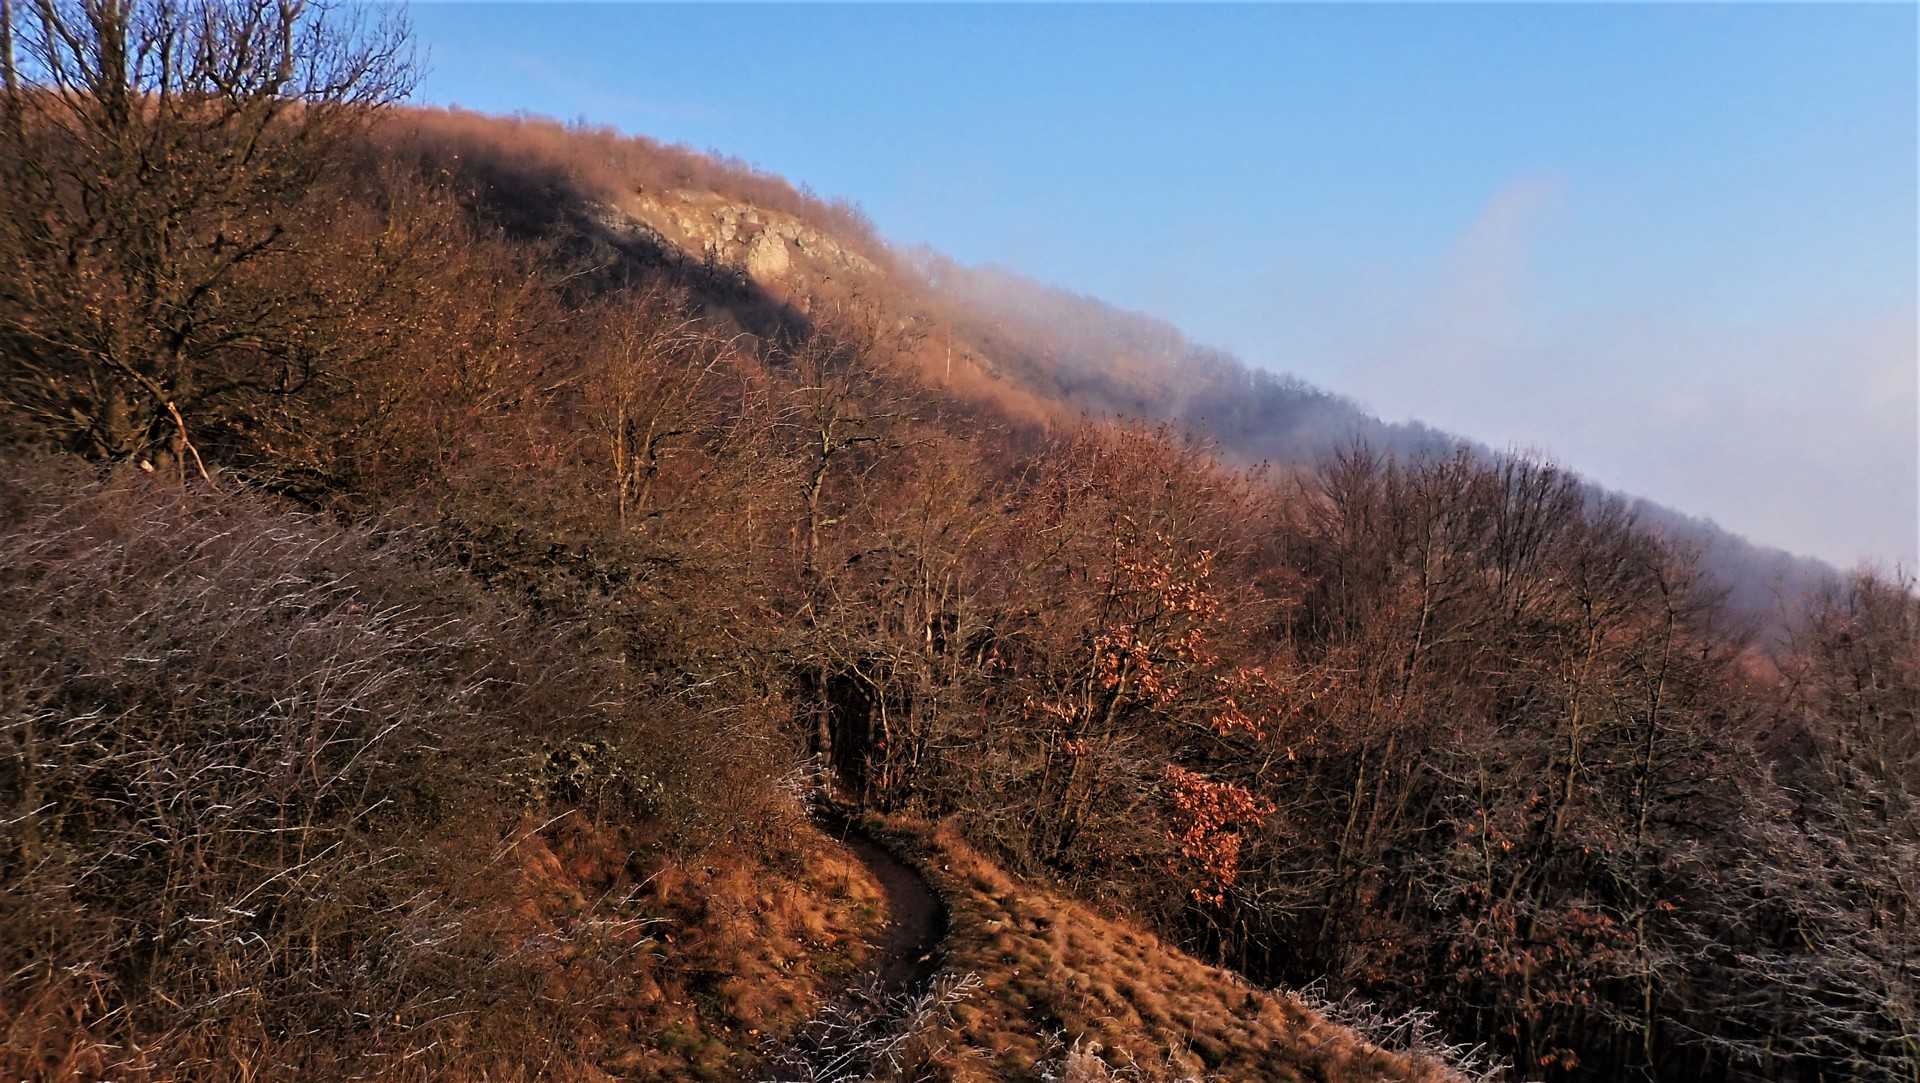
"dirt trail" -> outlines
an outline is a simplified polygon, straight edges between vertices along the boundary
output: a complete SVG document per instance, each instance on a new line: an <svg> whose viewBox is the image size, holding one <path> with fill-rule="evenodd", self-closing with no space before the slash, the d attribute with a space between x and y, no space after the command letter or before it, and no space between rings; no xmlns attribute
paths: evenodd
<svg viewBox="0 0 1920 1083"><path fill-rule="evenodd" d="M880 883L887 903L888 923L867 973L877 976L883 993L918 993L937 970L936 950L945 933L946 915L944 902L926 879L878 841L844 823L829 823L828 830L843 842Z"/></svg>
<svg viewBox="0 0 1920 1083"><path fill-rule="evenodd" d="M887 926L874 943L874 953L862 974L783 1046L768 1051L762 1079L782 1083L845 1083L865 1079L893 1055L914 1024L915 1002L930 990L939 964L936 957L947 926L946 905L928 881L879 841L850 825L842 815L822 813L822 829L840 839L881 885L887 909Z"/></svg>

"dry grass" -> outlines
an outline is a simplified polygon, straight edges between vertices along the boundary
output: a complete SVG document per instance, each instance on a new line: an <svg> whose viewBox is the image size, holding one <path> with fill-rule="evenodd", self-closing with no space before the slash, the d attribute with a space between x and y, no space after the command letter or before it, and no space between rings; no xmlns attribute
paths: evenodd
<svg viewBox="0 0 1920 1083"><path fill-rule="evenodd" d="M982 983L977 994L956 1008L935 1078L956 1081L1072 1079L1188 1079L1268 1081L1446 1080L1453 1076L1437 1063L1381 1051L1348 1028L1329 1022L1294 998L1259 990L1229 971L1206 965L1134 925L1015 879L970 847L952 829L899 831L905 824L888 824L916 852L952 907L946 962L948 973L975 973Z"/></svg>
<svg viewBox="0 0 1920 1083"><path fill-rule="evenodd" d="M543 952L554 996L577 1001L599 995L592 1034L577 1035L583 1067L619 1078L640 1080L735 1079L750 1077L764 1048L787 1037L859 974L885 913L880 889L866 870L841 845L813 831L794 832L791 848L770 861L765 853L710 852L691 859L676 858L651 845L646 826L596 826L578 815L549 822L526 821L512 839L518 879L515 927L502 934Z"/></svg>
<svg viewBox="0 0 1920 1083"><path fill-rule="evenodd" d="M977 995L980 983L976 974L938 974L924 989L888 992L882 980L874 975L847 995L833 1000L788 1041L770 1045L763 1078L771 1083L850 1083L874 1080L922 1080L930 1078L925 1069L945 1052L944 1042L955 1009Z"/></svg>
<svg viewBox="0 0 1920 1083"><path fill-rule="evenodd" d="M514 783L529 742L589 724L613 740L622 728L581 708L608 697L572 643L498 608L406 531L349 528L248 493L186 490L137 478L98 483L75 467L26 464L0 490L0 752L0 1076L10 1079L734 1079L749 1071L766 1036L790 1033L856 976L885 914L878 885L848 852L807 825L793 796L767 784L722 803L713 778L735 769L653 729L655 762L608 759L593 792L532 794ZM737 832L689 827L685 802L727 811ZM710 780L699 784L665 768L671 758Z"/></svg>

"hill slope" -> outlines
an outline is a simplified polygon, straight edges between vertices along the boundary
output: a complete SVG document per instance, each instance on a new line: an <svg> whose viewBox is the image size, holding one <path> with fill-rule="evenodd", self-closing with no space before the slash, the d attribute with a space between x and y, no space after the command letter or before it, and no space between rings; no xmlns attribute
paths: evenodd
<svg viewBox="0 0 1920 1083"><path fill-rule="evenodd" d="M876 319L910 330L924 380L1025 423L1067 422L1086 414L1172 423L1205 435L1238 461L1308 466L1357 441L1400 456L1446 455L1460 445L1490 457L1490 448L1417 423L1386 423L1340 395L1191 342L1168 323L1000 269L965 267L931 251L894 252L851 207L828 204L741 165L610 133L562 129L549 122L427 111L408 115L399 126L438 156L464 156L481 203L504 220L585 251L608 243L626 259L671 266L750 330L769 327L767 309L857 298L876 307ZM1644 521L1678 542L1698 549L1737 611L1771 624L1804 594L1837 583L1837 572L1822 562L1755 543L1682 511L1591 487L1591 499L1626 499Z"/></svg>
<svg viewBox="0 0 1920 1083"><path fill-rule="evenodd" d="M1463 1078L1439 1059L1385 1051L1348 1027L1330 1022L1295 997L1254 987L1236 973L1198 961L1137 925L1006 874L952 830L897 825L894 838L916 851L953 909L952 930L943 951L947 968L981 978L978 995L960 1001L930 1037L939 1078L960 1081L1070 1079L1090 1083L1119 1068L1126 1078L1235 1080L1292 1083L1310 1080L1406 1080L1433 1083Z"/></svg>

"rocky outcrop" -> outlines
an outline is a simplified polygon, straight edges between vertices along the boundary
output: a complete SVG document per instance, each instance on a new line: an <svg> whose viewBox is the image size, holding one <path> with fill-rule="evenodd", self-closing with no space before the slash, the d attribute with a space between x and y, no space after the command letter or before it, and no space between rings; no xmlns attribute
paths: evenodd
<svg viewBox="0 0 1920 1083"><path fill-rule="evenodd" d="M744 261L748 274L757 281L765 281L779 277L787 273L791 266L787 240L771 230L763 230L746 245Z"/></svg>
<svg viewBox="0 0 1920 1083"><path fill-rule="evenodd" d="M759 284L796 286L807 280L878 274L879 268L865 256L792 215L730 201L714 193L683 189L661 192L639 191L616 204L595 208L601 226L717 265L738 268Z"/></svg>

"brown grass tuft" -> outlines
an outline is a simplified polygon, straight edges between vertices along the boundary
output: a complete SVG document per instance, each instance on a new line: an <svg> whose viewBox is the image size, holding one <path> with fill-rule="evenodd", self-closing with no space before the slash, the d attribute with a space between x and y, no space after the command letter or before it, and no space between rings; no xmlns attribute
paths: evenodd
<svg viewBox="0 0 1920 1083"><path fill-rule="evenodd" d="M1352 1030L1327 1022L1292 998L1255 988L1233 973L1201 963L1130 922L1107 915L1036 885L1018 883L946 825L930 830L899 821L888 824L947 897L952 915L946 965L949 972L978 974L982 991L952 1016L934 1078L952 1081L1020 1080L1082 1081L1203 1079L1229 1081L1319 1080L1328 1083L1388 1080L1433 1083L1451 1078L1441 1065L1381 1051Z"/></svg>

